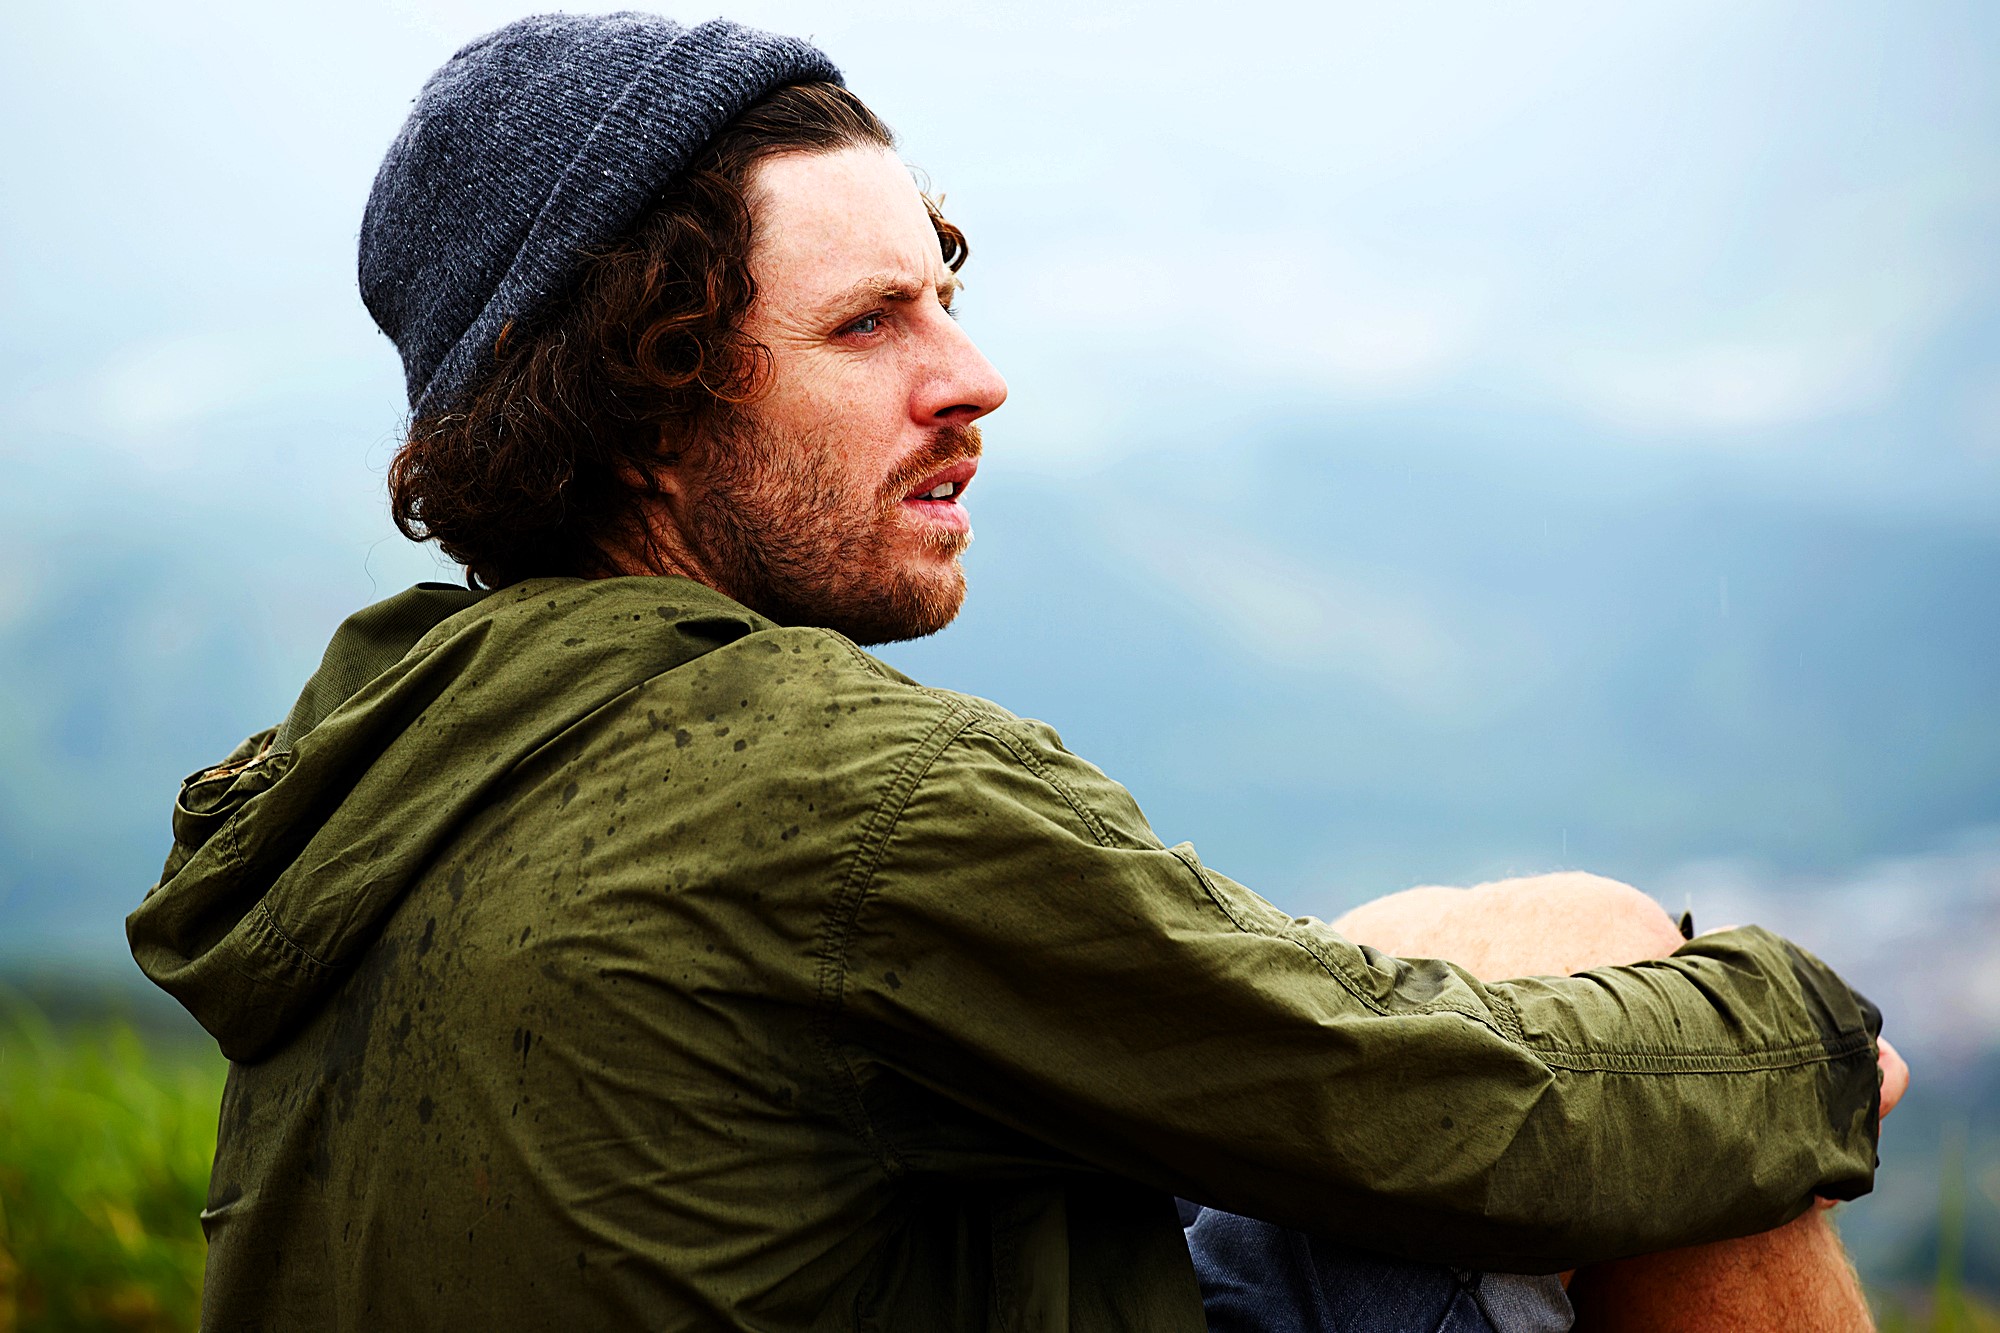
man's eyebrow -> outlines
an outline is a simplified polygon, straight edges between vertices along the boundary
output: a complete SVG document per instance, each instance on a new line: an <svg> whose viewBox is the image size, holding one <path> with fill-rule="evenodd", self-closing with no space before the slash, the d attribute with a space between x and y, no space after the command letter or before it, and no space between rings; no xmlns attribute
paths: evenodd
<svg viewBox="0 0 2000 1333"><path fill-rule="evenodd" d="M913 302L922 298L926 284L905 274L884 272L863 278L825 301L824 306L829 313L841 311L848 307L871 299L901 302ZM937 281L938 298L948 306L962 287L961 281L956 274L946 271Z"/></svg>

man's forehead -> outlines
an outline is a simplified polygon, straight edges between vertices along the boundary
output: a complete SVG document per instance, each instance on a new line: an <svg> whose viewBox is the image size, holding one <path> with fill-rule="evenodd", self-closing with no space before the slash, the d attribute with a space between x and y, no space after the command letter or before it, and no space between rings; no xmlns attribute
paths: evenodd
<svg viewBox="0 0 2000 1333"><path fill-rule="evenodd" d="M907 168L888 150L869 147L815 155L789 154L761 163L749 194L756 228L752 264L761 284L776 282L798 299L817 305L870 297L893 300L914 299L933 287L948 295L957 288L957 278L945 267L929 212Z"/></svg>

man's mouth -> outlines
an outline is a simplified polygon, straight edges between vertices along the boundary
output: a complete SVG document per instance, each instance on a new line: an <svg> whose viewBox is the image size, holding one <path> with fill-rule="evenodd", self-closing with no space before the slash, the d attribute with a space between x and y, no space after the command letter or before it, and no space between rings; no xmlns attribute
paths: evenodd
<svg viewBox="0 0 2000 1333"><path fill-rule="evenodd" d="M934 504L942 502L955 504L969 485L978 466L977 460L967 459L933 473L922 480L903 497L906 503Z"/></svg>
<svg viewBox="0 0 2000 1333"><path fill-rule="evenodd" d="M969 537L971 528L969 515L960 502L978 467L977 459L972 457L940 469L922 478L904 494L900 505L922 528L955 535L956 541Z"/></svg>

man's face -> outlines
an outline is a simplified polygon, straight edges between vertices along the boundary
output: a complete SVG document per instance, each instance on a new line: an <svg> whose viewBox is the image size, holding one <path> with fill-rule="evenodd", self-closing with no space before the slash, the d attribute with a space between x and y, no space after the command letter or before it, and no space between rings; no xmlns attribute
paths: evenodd
<svg viewBox="0 0 2000 1333"><path fill-rule="evenodd" d="M830 154L781 156L758 166L749 189L755 240L749 267L758 287L744 330L770 350L768 390L702 448L688 475L679 517L691 554L717 587L781 623L823 625L867 644L916 637L939 630L957 614L966 587L959 559L972 534L960 496L976 468L981 444L973 422L1001 404L1007 388L948 312L957 281L942 262L936 232L906 168L886 149L853 148Z"/></svg>

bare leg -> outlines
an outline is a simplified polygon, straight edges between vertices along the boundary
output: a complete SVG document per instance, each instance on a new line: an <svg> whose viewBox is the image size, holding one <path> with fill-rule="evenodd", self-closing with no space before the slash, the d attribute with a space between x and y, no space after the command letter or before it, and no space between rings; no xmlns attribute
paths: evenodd
<svg viewBox="0 0 2000 1333"><path fill-rule="evenodd" d="M1824 1211L1814 1211L1777 1230L1737 1240L1665 1252L1579 1270L1569 1290L1578 1314L1577 1330L1593 1333L1707 1333L1711 1330L1873 1330L1874 1325L1854 1271Z"/></svg>
<svg viewBox="0 0 2000 1333"><path fill-rule="evenodd" d="M1570 1285L1580 1333L1762 1333L1766 1330L1812 1330L1816 1333L1863 1333L1874 1328L1856 1276L1824 1212L1814 1211L1777 1230L1743 1239L1643 1256L1581 1270ZM1483 979L1559 974L1665 956L1683 943L1678 929L1656 902L1627 885L1583 873L1563 873L1460 889L1423 886L1365 904L1333 923L1347 937L1395 955L1446 958Z"/></svg>

